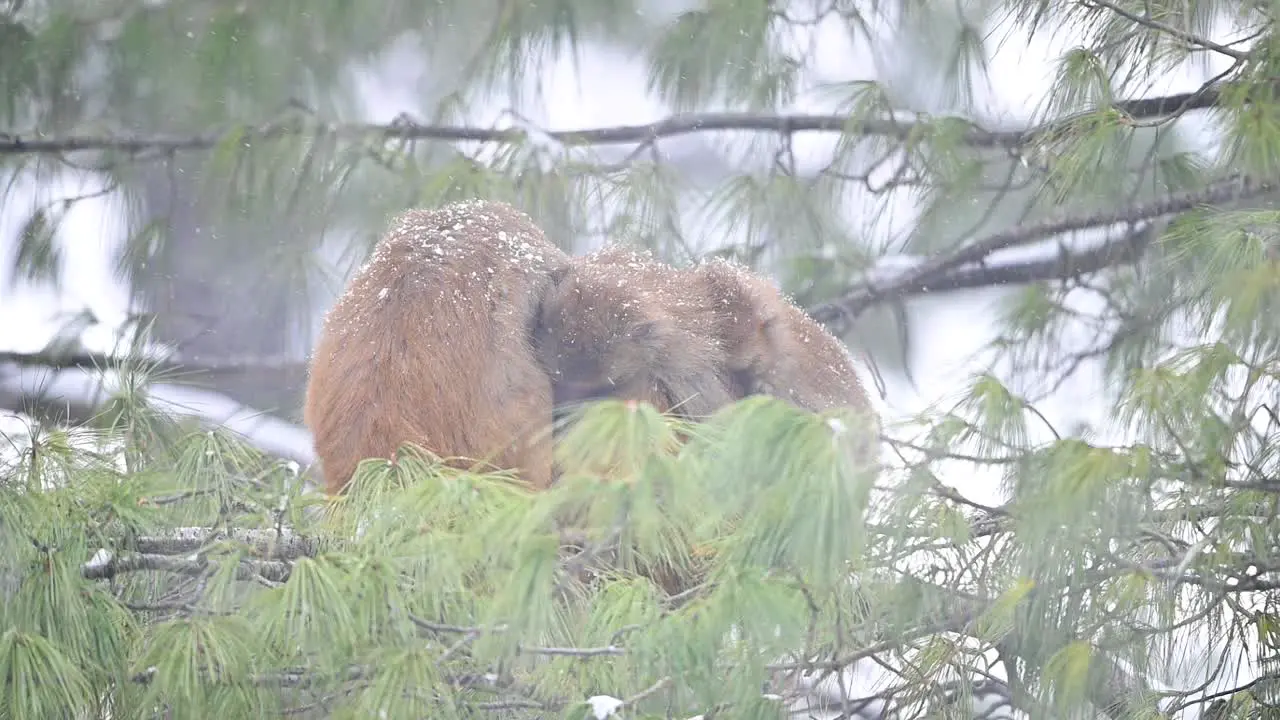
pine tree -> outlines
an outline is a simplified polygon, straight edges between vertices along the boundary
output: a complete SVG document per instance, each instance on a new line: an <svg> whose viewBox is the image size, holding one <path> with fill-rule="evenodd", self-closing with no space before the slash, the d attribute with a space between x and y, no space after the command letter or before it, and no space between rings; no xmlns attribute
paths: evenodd
<svg viewBox="0 0 1280 720"><path fill-rule="evenodd" d="M18 225L13 281L66 285L66 260L85 250L64 224L77 207L111 196L129 231L113 266L137 302L115 353L97 353L82 342L94 319L81 313L41 352L0 354L0 402L30 422L0 461L0 719L167 717L777 717L784 709L820 717L992 717L984 707L1028 717L1271 717L1275 680L1280 327L1270 316L1280 297L1272 109L1277 109L1272 5L1152 0L984 3L706 0L677 8L620 0L246 3L10 1L0 6L0 215ZM855 418L804 413L769 398L750 398L693 427L621 401L593 405L560 445L568 481L534 494L509 473L461 473L410 447L402 462L365 461L345 498L325 503L288 458L163 400L161 390L196 374L231 396L294 421L315 319L397 210L478 196L515 201L571 251L604 237L651 248L674 265L725 252L769 274L850 344L875 349L885 371L910 376L911 356L953 351L920 341L921 299L983 289L999 299L999 332L961 398L885 425L879 474L847 453ZM485 104L503 92L517 110L540 100L528 81L558 59L576 57L583 75L604 52L630 56L671 115L653 124L546 130L512 112L486 120ZM1040 106L1018 126L997 120L979 100L1005 38L1045 43L1066 33ZM364 119L368 67L414 74L418 109L383 125ZM1060 388L1088 388L1093 377L1111 424L1055 428L1041 407ZM70 402L27 381L60 369L101 382L103 394ZM980 503L955 488L977 475L1003 479L1001 503ZM875 58L876 73L830 78L831 52ZM1184 94L1158 89L1173 72L1202 73L1204 84ZM918 213L905 225L885 212L907 200ZM45 182L31 203L18 190Z"/></svg>

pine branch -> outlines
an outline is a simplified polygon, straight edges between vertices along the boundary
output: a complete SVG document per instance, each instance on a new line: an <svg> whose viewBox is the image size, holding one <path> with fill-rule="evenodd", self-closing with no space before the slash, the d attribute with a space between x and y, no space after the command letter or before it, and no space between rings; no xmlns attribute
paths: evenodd
<svg viewBox="0 0 1280 720"><path fill-rule="evenodd" d="M843 316L854 318L873 305L883 301L934 290L936 285L943 289L954 283L957 270L963 275L965 266L979 265L968 272L981 273L981 265L995 252L1064 233L1116 225L1141 223L1204 206L1211 206L1258 196L1275 190L1280 184L1273 180L1237 175L1211 185L1205 190L1180 193L1151 203L1090 215L1066 216L1030 225L1011 228L937 256L884 282L866 281L836 300L812 307L809 312L819 321L829 323ZM1058 265L1067 275L1064 279L1092 271L1080 269L1096 266L1108 257L1105 252L1101 257L1079 258L1081 265ZM1036 263L1013 272L1044 279L1036 274L1052 274L1052 268ZM1126 255L1121 253L1108 256L1122 259Z"/></svg>
<svg viewBox="0 0 1280 720"><path fill-rule="evenodd" d="M100 370L109 369L119 369L144 363L148 372L153 374L230 371L246 369L277 369L300 372L306 372L306 362L291 354L277 354L261 356L242 356L194 360L174 354L168 357L139 359L135 356L77 350L69 352L57 349L46 349L34 352L0 351L0 362L25 367L38 367L57 370L66 369Z"/></svg>
<svg viewBox="0 0 1280 720"><path fill-rule="evenodd" d="M206 576L214 566L205 560L185 557L225 538L249 546L253 553L278 558L319 553L319 542L290 531L237 529L224 532L201 528L179 528L163 536L138 537L133 547L143 552L114 558L104 551L81 570L85 578L106 579L137 570L153 570L194 577ZM970 595L955 595L945 587L930 585L933 591L950 600L937 605L937 613L919 619L918 625L892 637L860 648L842 650L833 658L771 662L767 667L772 671L831 674L847 672L855 662L890 652L945 631L964 634L998 601ZM1109 716L1118 717L1125 712L1129 698L1146 691L1141 679L1127 672L1100 653L1095 659L1106 672L1107 681L1094 689L1093 703ZM628 655L627 649L617 642L623 628L608 645L596 647L558 647L520 646L518 653L546 657L571 657L583 660ZM288 578L289 562L246 557L235 567L236 578L273 585ZM463 636L450 647L459 647L485 634L508 632L507 626L486 627L445 624L410 616L410 620L421 629L438 634ZM1083 580L1089 586L1133 570L1122 562L1113 568L1103 568ZM138 606L139 610L188 613L200 611L190 604L169 602L153 606ZM1162 567L1182 565L1182 557L1170 557L1162 561L1147 559L1141 569L1147 572L1158 572ZM1177 573L1165 577L1172 584L1205 584L1204 578ZM1001 641L1006 651L1016 655L1024 641L1014 634ZM1062 589L1044 586L1033 593L1055 593ZM1257 590L1260 586L1249 585L1231 589L1240 592ZM817 691L822 678L812 679L810 690Z"/></svg>
<svg viewBox="0 0 1280 720"><path fill-rule="evenodd" d="M1154 19L1147 15L1138 15L1106 0L1088 0L1088 3L1108 10L1138 25L1166 34L1183 41L1193 46L1214 51L1238 60L1245 60L1250 53L1222 45Z"/></svg>
<svg viewBox="0 0 1280 720"><path fill-rule="evenodd" d="M7 372L4 364L0 362L0 409L24 413L50 424L84 425L94 422L111 398L111 392L104 392L103 367L121 367L129 362L129 357L111 358L85 353L74 356L57 355L42 358L40 353L14 353L9 363L23 361L14 372ZM221 427L238 433L264 453L306 466L315 460L309 432L301 426L245 405L214 391L157 381L149 386L149 400L156 407L173 416L194 418L206 427ZM56 360L52 372L40 364L42 360ZM78 358L83 364L70 362Z"/></svg>
<svg viewBox="0 0 1280 720"><path fill-rule="evenodd" d="M222 132L187 135L141 134L110 134L49 137L0 133L0 154L59 154L82 151L108 151L126 154L154 153L169 154L185 151L208 150L234 138L245 145L308 132L349 141L377 140L518 143L544 136L565 146L578 147L653 142L659 139L715 131L765 132L788 136L803 132L835 133L908 139L933 119L920 112L911 119L885 118L864 120L853 124L847 115L785 114L737 112L711 112L673 115L653 123L567 130L506 129L396 122L385 124L363 123L322 123L284 122L238 128ZM1218 106L1224 85L1174 95L1118 101L1110 106L1140 120ZM963 137L963 142L974 147L1017 148L1060 129L1063 120L1056 120L1024 130L989 130L974 125Z"/></svg>

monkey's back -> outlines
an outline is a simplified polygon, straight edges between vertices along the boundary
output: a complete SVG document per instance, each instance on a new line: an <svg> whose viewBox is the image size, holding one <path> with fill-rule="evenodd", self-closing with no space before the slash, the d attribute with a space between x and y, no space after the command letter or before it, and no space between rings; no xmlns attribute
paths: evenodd
<svg viewBox="0 0 1280 720"><path fill-rule="evenodd" d="M658 321L663 328L663 352L655 354L651 361L657 366L654 374L667 380L667 385L678 397L665 398L663 403L655 402L664 412L678 406L681 414L708 414L738 398L723 370L727 361L724 329L734 310L699 283L699 278L685 269L679 269L662 262L646 252L622 245L609 245L579 259L578 267L595 286L597 296L609 298L612 303L638 307L639 314Z"/></svg>
<svg viewBox="0 0 1280 720"><path fill-rule="evenodd" d="M609 245L582 258L596 275L598 281L605 279L609 282L627 282L633 289L631 295L646 300L652 312L660 311L682 335L687 343L698 348L697 357L703 362L718 364L723 362L721 347L725 326L734 316L734 309L727 299L712 292L695 273L666 264L648 253L624 245ZM703 343L711 343L709 348L703 347Z"/></svg>
<svg viewBox="0 0 1280 720"><path fill-rule="evenodd" d="M544 487L550 480L550 446L534 438L550 420L550 381L534 359L528 332L540 295L548 285L550 269L568 260L527 215L502 202L471 201L429 210L408 210L395 218L370 257L326 316L313 356L304 413L331 494L343 489L361 458L390 457L401 443L410 440L443 457L487 460L498 467L518 469L533 484Z"/></svg>

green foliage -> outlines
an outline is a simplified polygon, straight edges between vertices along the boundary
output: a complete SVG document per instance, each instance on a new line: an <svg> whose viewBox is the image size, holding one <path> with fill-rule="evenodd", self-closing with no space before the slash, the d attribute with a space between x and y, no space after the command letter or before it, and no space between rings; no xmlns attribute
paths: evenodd
<svg viewBox="0 0 1280 720"><path fill-rule="evenodd" d="M649 87L667 99L677 111L693 109L711 100L748 108L773 108L792 99L795 94L799 63L774 45L777 16L768 3L727 0L708 0L704 8L684 12L661 33L651 52Z"/></svg>
<svg viewBox="0 0 1280 720"><path fill-rule="evenodd" d="M798 412L776 400L758 399L726 410L702 429L676 424L648 407L612 402L589 407L561 445L566 480L547 493L531 493L510 475L460 472L409 446L395 463L370 459L361 465L348 492L317 513L303 514L292 531L310 538L302 554L270 539L279 515L259 510L291 480L266 459L222 433L187 432L143 457L135 471L124 475L55 439L35 442L0 485L0 512L11 544L1 572L14 586L2 615L11 629L0 643L10 675L10 716L57 716L96 697L126 717L164 706L181 715L218 711L242 718L344 692L323 702L340 716L370 712L458 717L483 704L489 691L461 678L499 672L499 692L525 694L534 707L563 708L595 692L638 692L662 679L662 697L688 708L755 704L771 663L824 627L849 623L843 604L845 559L862 552L869 483L848 453L858 446L854 428ZM780 473L801 479L833 513L806 526L796 503L772 490ZM785 455L738 453L733 447L764 447L757 438L793 445L806 459L798 466ZM20 685L27 667L64 681L55 694ZM183 546L182 533L200 535L193 561L164 554L164 544ZM704 579L673 596L661 584L661 567L669 578ZM583 665L595 645L616 661ZM54 469L45 459L78 458L79 465ZM737 485L734 502L717 502ZM581 538L564 547L564 531Z"/></svg>
<svg viewBox="0 0 1280 720"><path fill-rule="evenodd" d="M48 282L56 285L59 277L58 266L60 259L60 250L55 240L60 218L43 208L36 208L24 224L19 236L17 256L15 262L17 273L15 279L19 277L28 282Z"/></svg>
<svg viewBox="0 0 1280 720"><path fill-rule="evenodd" d="M666 419L648 406L608 401L585 407L558 448L565 479L549 491L532 493L508 473L479 474L449 468L430 454L406 445L397 461L367 460L344 496L302 513L281 505L307 504L290 472L224 433L173 429L135 455L130 473L118 470L118 453L87 452L64 436L36 437L0 485L7 633L0 641L9 685L4 716L61 716L65 708L110 707L113 716L142 714L163 707L175 713L265 716L316 704L338 717L380 713L460 717L486 706L527 714L551 711L577 716L593 694L628 698L639 712L675 707L687 717L715 706L766 718L777 706L759 694L797 653L842 664L873 646L914 645L914 688L936 682L994 646L1043 661L1031 670L1060 711L1087 701L1109 664L1073 628L1170 610L1163 583L1126 564L1099 566L1115 542L1137 542L1161 511L1147 500L1153 481L1170 482L1188 458L1141 446L1111 449L1068 437L1035 448L1024 419L1035 408L986 375L958 411L932 430L935 447L959 447L969 438L1005 438L982 446L993 451L1019 450L1007 513L1016 550L994 554L925 466L886 494L855 456L867 429L855 415L812 415L763 396L739 402L697 426ZM901 572L921 561L951 564L954 552L970 558L942 582L903 579ZM138 398L96 444L121 440L153 412ZM1269 544L1245 523L1230 522L1204 562L1222 562L1232 537ZM976 647L920 631L968 628ZM1068 588L1091 574L1097 598L1084 602ZM62 684L30 684L29 671L63 679ZM1143 659L1115 644L1109 647L1138 668ZM1193 401L1180 412L1206 411Z"/></svg>

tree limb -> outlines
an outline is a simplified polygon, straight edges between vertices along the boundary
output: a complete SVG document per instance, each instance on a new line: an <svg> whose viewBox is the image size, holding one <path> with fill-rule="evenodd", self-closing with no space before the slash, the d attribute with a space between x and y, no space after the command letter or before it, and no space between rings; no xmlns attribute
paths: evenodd
<svg viewBox="0 0 1280 720"><path fill-rule="evenodd" d="M1275 190L1280 184L1271 179L1257 179L1239 175L1211 185L1205 190L1175 194L1154 202L1086 216L1065 216L1030 225L1016 227L996 233L933 258L883 283L868 281L861 283L841 298L814 306L809 312L819 321L829 323L843 316L854 318L873 305L884 300L932 290L936 282L946 287L947 273L963 266L980 263L994 252L1063 233L1120 224L1132 224L1159 218L1207 205L1214 205L1258 196Z"/></svg>
<svg viewBox="0 0 1280 720"><path fill-rule="evenodd" d="M1214 42L1155 19L1148 14L1138 15L1106 0L1089 0L1088 4L1092 4L1098 7L1106 9L1138 25L1166 34L1183 41L1190 45L1224 54L1237 60L1242 60L1248 58L1248 52L1239 50Z"/></svg>
<svg viewBox="0 0 1280 720"><path fill-rule="evenodd" d="M85 364L50 370L33 361L8 373L0 362L0 408L28 414L54 424L66 423L80 425L91 422L111 398L109 377L105 379L103 369L124 364L128 358L112 358L110 363L99 364L100 357L86 352L80 358ZM173 415L191 417L209 427L221 427L239 433L252 445L270 455L291 460L304 467L311 464L315 458L310 435L306 429L293 423L241 404L215 391L168 382L157 382L148 386L149 400L155 407ZM63 364L70 362L67 356L60 356Z"/></svg>
<svg viewBox="0 0 1280 720"><path fill-rule="evenodd" d="M397 122L386 124L362 123L306 123L294 121L244 127L222 132L190 135L112 134L45 137L0 133L0 154L58 154L81 151L113 151L132 155L147 152L169 153L210 149L235 137L243 144L311 132L346 140L427 140L461 142L516 143L534 138L535 132L520 128L504 129ZM571 147L653 142L660 138L715 131L766 132L789 136L801 132L835 133L908 139L933 118L918 112L913 119L882 118L857 121L845 115L789 114L737 112L711 112L673 115L653 123L567 130L549 130L536 133ZM1150 119L1174 113L1215 107L1220 101L1224 84L1188 93L1118 101L1110 106L1138 119ZM1058 120L1023 130L989 130L973 125L963 136L963 143L976 147L1017 148L1058 129L1063 121Z"/></svg>

